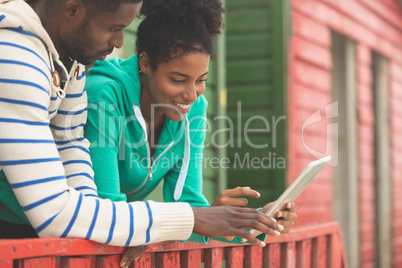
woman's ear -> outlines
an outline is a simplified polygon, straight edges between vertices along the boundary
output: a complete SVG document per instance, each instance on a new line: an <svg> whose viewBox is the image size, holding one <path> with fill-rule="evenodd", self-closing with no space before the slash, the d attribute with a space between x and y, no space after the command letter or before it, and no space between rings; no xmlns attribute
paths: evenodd
<svg viewBox="0 0 402 268"><path fill-rule="evenodd" d="M146 52L142 52L139 57L139 63L140 71L145 74L148 74L151 70L149 58L148 54Z"/></svg>

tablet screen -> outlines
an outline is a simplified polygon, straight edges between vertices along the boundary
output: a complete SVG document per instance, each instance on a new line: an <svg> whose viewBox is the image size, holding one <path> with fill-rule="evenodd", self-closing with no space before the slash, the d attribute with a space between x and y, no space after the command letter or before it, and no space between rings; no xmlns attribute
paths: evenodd
<svg viewBox="0 0 402 268"><path fill-rule="evenodd" d="M331 160L331 156L328 156L321 159L312 162L308 164L308 165L295 180L283 193L272 205L269 209L265 214L272 217L279 211L285 209L286 203L290 201L294 201L304 190L316 176L326 165ZM256 236L262 233L253 229L250 231L254 235Z"/></svg>

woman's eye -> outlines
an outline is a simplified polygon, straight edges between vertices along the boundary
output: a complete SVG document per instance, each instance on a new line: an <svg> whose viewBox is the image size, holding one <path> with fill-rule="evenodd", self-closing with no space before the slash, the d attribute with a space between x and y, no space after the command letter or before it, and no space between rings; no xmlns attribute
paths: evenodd
<svg viewBox="0 0 402 268"><path fill-rule="evenodd" d="M111 32L117 32L121 30L121 28L111 28L111 30L110 28Z"/></svg>
<svg viewBox="0 0 402 268"><path fill-rule="evenodd" d="M180 80L172 79L171 78L172 82L177 83L183 83L186 81L184 80Z"/></svg>
<svg viewBox="0 0 402 268"><path fill-rule="evenodd" d="M198 80L198 82L207 82L209 80L207 79L202 79Z"/></svg>

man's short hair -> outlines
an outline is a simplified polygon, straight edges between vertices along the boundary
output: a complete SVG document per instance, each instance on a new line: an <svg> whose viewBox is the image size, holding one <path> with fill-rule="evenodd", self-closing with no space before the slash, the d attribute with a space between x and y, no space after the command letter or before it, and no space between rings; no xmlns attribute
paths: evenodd
<svg viewBox="0 0 402 268"><path fill-rule="evenodd" d="M83 3L89 7L93 8L97 11L108 11L113 12L117 10L120 6L122 4L131 3L135 4L136 3L140 3L143 1L141 0L82 0Z"/></svg>

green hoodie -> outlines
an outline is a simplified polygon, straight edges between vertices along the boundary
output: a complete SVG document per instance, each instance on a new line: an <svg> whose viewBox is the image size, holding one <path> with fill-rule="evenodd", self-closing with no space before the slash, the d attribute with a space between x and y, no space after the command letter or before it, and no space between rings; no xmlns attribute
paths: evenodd
<svg viewBox="0 0 402 268"><path fill-rule="evenodd" d="M177 201L190 203L194 206L210 206L202 193L202 153L205 136L205 117L207 102L203 96L199 97L187 114L189 125L191 145L188 170L181 196L176 201L173 195L181 170L185 146L185 133L186 123L184 119L178 123L167 118L158 143L158 147L151 162L146 134L140 108L140 93L141 89L137 65L137 58L134 56L127 60L116 58L109 60L95 63L95 67L90 69L86 85L88 96L88 120L84 133L91 143L90 149L98 192L101 197L110 199L114 201L137 201L142 200L152 192L164 177L163 195L166 202L172 202Z"/></svg>
<svg viewBox="0 0 402 268"><path fill-rule="evenodd" d="M202 193L202 170L203 148L206 132L206 116L207 102L204 96L200 96L192 105L184 120L176 122L167 118L164 125L153 160L151 162L145 127L145 123L140 110L140 97L141 87L139 77L137 57L135 55L126 60L115 58L100 62L96 62L94 67L89 70L86 86L88 94L88 119L85 129L85 135L91 143L90 151L95 173L94 179L98 189L99 197L108 198L114 201L140 201L147 197L164 178L163 195L165 202L187 202L194 207L205 207L210 205ZM208 239L194 234L189 240L206 243ZM236 238L232 243L239 243L240 238Z"/></svg>

